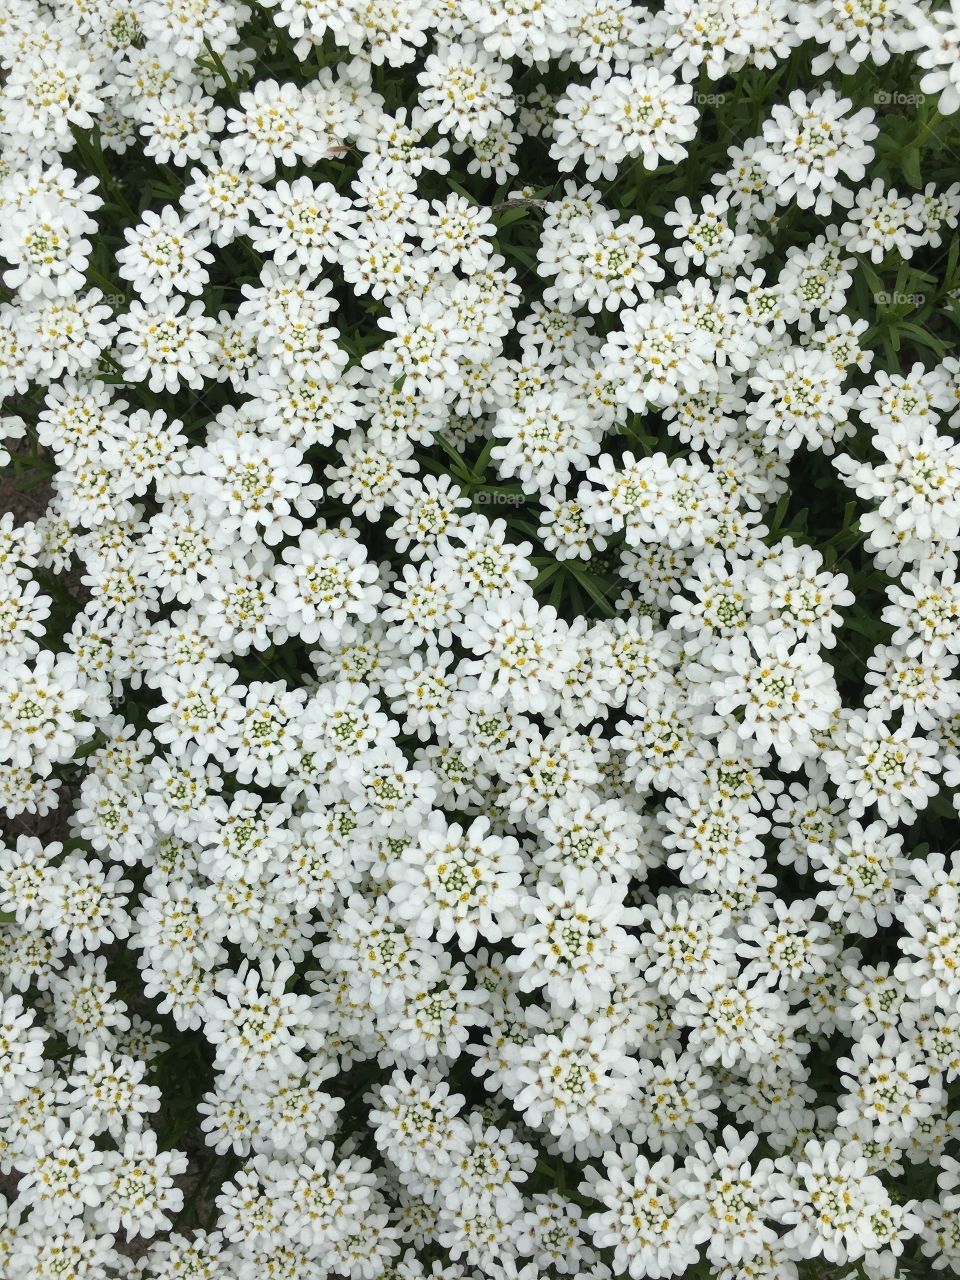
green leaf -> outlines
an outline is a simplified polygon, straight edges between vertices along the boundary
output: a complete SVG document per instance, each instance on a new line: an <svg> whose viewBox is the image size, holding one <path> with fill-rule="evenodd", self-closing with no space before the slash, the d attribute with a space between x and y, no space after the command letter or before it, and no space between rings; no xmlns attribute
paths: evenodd
<svg viewBox="0 0 960 1280"><path fill-rule="evenodd" d="M456 193L468 201L473 205L477 205L478 202L475 196L473 195L447 174L446 181L446 185Z"/></svg>
<svg viewBox="0 0 960 1280"><path fill-rule="evenodd" d="M904 321L897 326L900 334L910 337L917 344L933 351L939 356L945 354L947 349L947 344L916 323L909 321Z"/></svg>
<svg viewBox="0 0 960 1280"><path fill-rule="evenodd" d="M920 163L920 151L918 146L912 146L900 154L900 168L906 180L914 189L920 189L923 185Z"/></svg>
<svg viewBox="0 0 960 1280"><path fill-rule="evenodd" d="M472 475L478 482L482 480L485 475L491 456L492 450L495 446L496 442L495 437L488 440L473 466L471 472Z"/></svg>
<svg viewBox="0 0 960 1280"><path fill-rule="evenodd" d="M885 292L884 284L881 278L865 258L861 257L858 258L860 269L870 288L874 294Z"/></svg>
<svg viewBox="0 0 960 1280"><path fill-rule="evenodd" d="M532 270L536 270L536 262L535 258L530 251L517 245L510 243L505 244L498 241L499 247L504 254L512 256L518 259L519 261Z"/></svg>
<svg viewBox="0 0 960 1280"><path fill-rule="evenodd" d="M512 207L493 214L493 219L498 231L524 218L529 212L531 208L537 207L529 204L522 207Z"/></svg>
<svg viewBox="0 0 960 1280"><path fill-rule="evenodd" d="M599 585L586 569L571 561L565 561L563 566L573 575L577 582L590 597L606 617L614 616L615 610L607 594Z"/></svg>
<svg viewBox="0 0 960 1280"><path fill-rule="evenodd" d="M555 576L560 567L560 561L554 561L541 571L532 584L532 590L535 593L552 578Z"/></svg>
<svg viewBox="0 0 960 1280"><path fill-rule="evenodd" d="M462 455L440 432L433 438L440 444L451 460L453 473L466 483L470 482L471 474L464 464Z"/></svg>
<svg viewBox="0 0 960 1280"><path fill-rule="evenodd" d="M782 528L790 500L790 493L785 493L780 499L775 510L769 527L771 534L775 533Z"/></svg>

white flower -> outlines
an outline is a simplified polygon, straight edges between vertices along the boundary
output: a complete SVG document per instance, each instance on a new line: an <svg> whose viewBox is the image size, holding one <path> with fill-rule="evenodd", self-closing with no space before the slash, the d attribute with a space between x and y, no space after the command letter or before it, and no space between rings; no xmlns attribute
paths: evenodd
<svg viewBox="0 0 960 1280"><path fill-rule="evenodd" d="M932 742L914 735L914 727L909 721L894 729L885 722L881 713L872 710L865 714L852 714L843 728L838 746L826 754L827 765L834 771L839 798L850 800L849 812L857 818L875 804L881 819L893 825L901 821L913 821L918 811L924 808L940 788L934 778L940 770L937 748Z"/></svg>
<svg viewBox="0 0 960 1280"><path fill-rule="evenodd" d="M105 1153L95 1147L90 1126L81 1114L75 1114L68 1123L54 1117L48 1117L33 1147L16 1161L15 1167L21 1175L18 1185L18 1201L22 1207L32 1210L31 1218L37 1226L54 1229L95 1209L102 1204L105 1175Z"/></svg>
<svg viewBox="0 0 960 1280"><path fill-rule="evenodd" d="M10 662L0 674L0 696L3 706L0 716L0 760L18 766L28 766L43 776L50 773L54 765L70 758L78 745L92 734L93 726L82 718L83 708L93 708L90 690L81 686L75 664L69 659L43 649L29 666L25 661Z"/></svg>
<svg viewBox="0 0 960 1280"><path fill-rule="evenodd" d="M887 590L892 603L883 609L882 620L896 628L892 637L893 644L903 645L908 656L928 654L933 659L945 653L952 655L960 654L960 583L954 570L950 568L940 575L923 564L916 573L904 574L900 586L892 585Z"/></svg>
<svg viewBox="0 0 960 1280"><path fill-rule="evenodd" d="M506 64L472 44L449 42L437 52L429 55L417 77L421 89L419 100L425 124L436 124L442 134L451 133L460 140L480 141L512 113L515 104L509 89L510 73Z"/></svg>
<svg viewBox="0 0 960 1280"><path fill-rule="evenodd" d="M677 275L685 276L693 266L702 267L708 276L729 276L747 261L751 248L751 237L730 228L727 216L730 209L725 198L704 195L697 210L693 209L687 196L678 200L673 211L667 213L664 218L666 225L673 227L673 236L681 243L666 250L663 259L672 266Z"/></svg>
<svg viewBox="0 0 960 1280"><path fill-rule="evenodd" d="M776 1233L765 1219L771 1216L772 1201L768 1181L773 1169L773 1161L761 1159L755 1169L748 1159L759 1141L756 1133L742 1137L730 1126L722 1131L722 1143L713 1148L703 1141L697 1143L695 1156L685 1161L678 1190L685 1200L678 1218L687 1228L693 1240L706 1240L708 1257L717 1265L752 1260L777 1240Z"/></svg>
<svg viewBox="0 0 960 1280"><path fill-rule="evenodd" d="M333 644L343 635L345 624L352 621L371 622L376 615L375 606L382 594L376 566L367 563L364 547L354 538L330 531L322 532L311 530L300 541L298 546L286 548L273 576L275 585L274 614L276 622L289 634L299 635L307 643L321 638Z"/></svg>
<svg viewBox="0 0 960 1280"><path fill-rule="evenodd" d="M857 1147L843 1148L835 1138L822 1143L812 1138L805 1144L796 1165L789 1157L776 1161L777 1172L771 1176L770 1189L776 1200L773 1207L773 1217L790 1228L784 1242L804 1257L823 1256L827 1261L841 1265L859 1258L867 1251L886 1243L882 1226L892 1209L888 1193L878 1178L867 1173L867 1163ZM911 1218L906 1234L919 1229L919 1220Z"/></svg>
<svg viewBox="0 0 960 1280"><path fill-rule="evenodd" d="M195 389L201 388L205 378L213 375L211 335L216 321L204 314L202 301L195 301L187 305L183 297L178 295L169 300L159 300L149 308L134 300L129 311L118 318L121 331L117 340L121 348L120 358L127 377L134 381L146 381L152 391L176 391L182 382Z"/></svg>
<svg viewBox="0 0 960 1280"><path fill-rule="evenodd" d="M512 936L519 953L508 957L508 968L517 975L518 986L525 992L544 986L548 995L560 1008L590 1010L601 1008L617 977L628 973L631 959L638 952L637 940L623 928L639 920L639 913L623 904L623 887L600 879L594 869L565 868L559 886L538 882L536 896L520 899L521 926Z"/></svg>
<svg viewBox="0 0 960 1280"><path fill-rule="evenodd" d="M923 241L921 222L909 198L898 194L896 188L887 190L881 178L877 178L868 186L858 189L849 221L844 224L841 232L850 251L856 253L869 253L873 263L880 263L890 250L897 249L904 258L910 258Z"/></svg>
<svg viewBox="0 0 960 1280"><path fill-rule="evenodd" d="M960 43L960 25L956 5L952 2L948 7L926 14L923 10L910 17L916 25L920 50L917 62L927 73L921 78L920 87L924 94L940 94L938 105L941 114L948 115L960 109L960 86L955 55Z"/></svg>
<svg viewBox="0 0 960 1280"><path fill-rule="evenodd" d="M703 1070L693 1054L687 1053L677 1054L669 1048L663 1048L659 1061L642 1058L640 1065L637 1127L644 1132L646 1144L655 1152L664 1151L671 1154L689 1149L703 1138L703 1126L709 1129L717 1122L714 1113L720 1102L719 1097L708 1092L713 1086L713 1077Z"/></svg>
<svg viewBox="0 0 960 1280"><path fill-rule="evenodd" d="M817 754L816 734L826 732L840 703L832 671L808 641L793 645L788 633L771 634L762 628L751 628L747 636L737 637L710 655L716 674L710 678L710 690L717 714L725 717L742 708L743 717L735 729L741 738L753 738L762 749L773 749L786 767L790 768Z"/></svg>
<svg viewBox="0 0 960 1280"><path fill-rule="evenodd" d="M562 393L539 392L524 398L518 405L502 408L496 415L494 430L498 438L505 439L506 443L495 445L491 453L501 475L507 477L518 476L526 491L536 492L558 483L566 484L571 480L571 468L584 470L589 458L599 450L600 442L586 409L581 403Z"/></svg>
<svg viewBox="0 0 960 1280"><path fill-rule="evenodd" d="M0 1098L13 1099L41 1073L43 1045L46 1036L42 1029L34 1026L34 1015L32 1011L25 1011L22 996L15 994L0 997L0 1080L2 1087Z"/></svg>
<svg viewBox="0 0 960 1280"><path fill-rule="evenodd" d="M69 854L45 880L40 892L36 912L37 924L49 932L56 941L66 942L71 951L93 950L127 936L130 921L124 908L133 883L120 879L121 869L115 866L105 871L99 861Z"/></svg>
<svg viewBox="0 0 960 1280"><path fill-rule="evenodd" d="M685 1200L679 1189L682 1172L674 1167L673 1158L668 1155L651 1164L633 1143L628 1143L603 1155L604 1173L589 1168L580 1189L582 1194L600 1201L605 1207L604 1211L591 1214L587 1224L597 1248L614 1248L614 1267L637 1280L649 1275L680 1275L699 1258L698 1250L676 1216Z"/></svg>
<svg viewBox="0 0 960 1280"><path fill-rule="evenodd" d="M618 225L606 210L599 209L567 221L548 237L545 230L538 253L538 269L543 276L556 276L556 282L544 294L549 303L586 304L591 312L612 311L623 305L630 306L653 297L653 285L663 279L663 271L656 261L657 245L651 244L653 232L638 215Z"/></svg>
<svg viewBox="0 0 960 1280"><path fill-rule="evenodd" d="M611 333L601 354L615 383L617 398L634 412L644 412L651 406L669 405L679 397L681 386L686 393L698 390L706 373L705 361L710 355L710 342L684 312L678 299L667 298L657 303L643 303L621 315L622 329ZM623 455L625 465L633 455Z"/></svg>
<svg viewBox="0 0 960 1280"><path fill-rule="evenodd" d="M635 1109L633 1098L638 1067L636 1060L627 1054L622 1031L615 1030L606 1019L575 1013L558 1034L538 1033L521 1045L511 1080L513 1103L529 1124L547 1129L563 1151L595 1155L607 1148L606 1136L619 1124L629 1124Z"/></svg>
<svg viewBox="0 0 960 1280"><path fill-rule="evenodd" d="M810 849L809 855L816 880L829 886L818 895L818 901L833 921L842 921L846 930L857 932L867 937L874 937L878 927L890 926L899 892L905 887L907 863L901 852L903 837L889 833L884 822L876 821L866 827L852 820L841 835L825 845Z"/></svg>
<svg viewBox="0 0 960 1280"><path fill-rule="evenodd" d="M293 259L316 274L324 262L336 261L341 241L348 237L355 217L349 200L338 195L330 183L316 184L304 176L291 184L283 181L261 195L252 215L252 224L249 235L258 252L272 255L274 261L280 263Z"/></svg>
<svg viewBox="0 0 960 1280"><path fill-rule="evenodd" d="M192 743L196 744L193 758L197 764L204 764L210 755L220 756L226 753L229 740L242 717L240 698L244 687L235 682L236 672L228 666L208 664L178 675L161 677L162 704L151 711L150 716L157 726L154 732L158 741L181 751Z"/></svg>
<svg viewBox="0 0 960 1280"><path fill-rule="evenodd" d="M0 234L0 258L15 265L3 273L4 284L26 302L37 297L68 298L82 290L91 247L90 242L78 235L76 215L70 216L55 207L41 206L16 211Z"/></svg>
<svg viewBox="0 0 960 1280"><path fill-rule="evenodd" d="M419 214L416 230L429 265L432 269L448 272L458 267L467 275L482 271L486 266L493 251L488 239L495 233L495 224L489 220L489 210L476 206L454 192L444 201L435 200Z"/></svg>
<svg viewBox="0 0 960 1280"><path fill-rule="evenodd" d="M209 999L205 1008L204 1035L216 1048L216 1067L228 1076L252 1076L259 1072L275 1075L301 1067L299 1052L306 1048L314 1050L321 1044L323 1020L315 1001L310 996L287 993L286 988L293 974L293 964L286 962L275 966L265 966L262 973L243 964L236 975L227 970L217 984L218 994Z"/></svg>
<svg viewBox="0 0 960 1280"><path fill-rule="evenodd" d="M98 1280L108 1267L117 1265L120 1256L113 1247L113 1238L108 1235L90 1234L89 1228L81 1219L73 1218L52 1230L17 1232L9 1267L28 1280L45 1280L59 1269L77 1280Z"/></svg>
<svg viewBox="0 0 960 1280"><path fill-rule="evenodd" d="M9 104L8 127L33 140L41 154L51 151L69 150L72 144L71 125L83 130L92 130L107 98L113 91L112 86L104 85L99 66L80 46L56 47L53 43L19 58L4 87L4 96Z"/></svg>
<svg viewBox="0 0 960 1280"><path fill-rule="evenodd" d="M415 1062L442 1057L452 1060L460 1055L474 1027L484 1025L487 1020L485 1006L488 1001L488 992L467 985L467 972L461 965L445 969L437 976L420 977L389 1038L389 1056L404 1056Z"/></svg>
<svg viewBox="0 0 960 1280"><path fill-rule="evenodd" d="M790 93L787 103L775 105L763 129L765 148L758 153L758 163L779 204L787 204L795 200L803 208L813 207L818 214L824 215L830 212L834 200L849 207L853 193L840 180L859 182L864 176L866 163L873 157L872 141L878 134L873 111L866 108L849 115L852 100L840 97L831 87L809 96L799 89Z"/></svg>
<svg viewBox="0 0 960 1280"><path fill-rule="evenodd" d="M388 896L396 905L399 918L409 920L415 933L426 938L434 934L443 943L455 936L463 950L472 950L479 934L493 943L502 939L504 922L516 907L523 863L515 840L489 835L490 821L478 817L465 831L459 824L446 824L441 814L435 813L398 860L389 865L388 874L393 881Z"/></svg>
<svg viewBox="0 0 960 1280"><path fill-rule="evenodd" d="M759 1063L769 1056L776 1042L776 1037L790 1026L789 1006L783 998L775 994L762 981L751 984L743 975L733 981L725 976L714 980L699 978L691 985L690 993L677 1001L674 1017L677 1024L690 1029L689 1046L708 1064L719 1062L728 1069L741 1061Z"/></svg>
<svg viewBox="0 0 960 1280"><path fill-rule="evenodd" d="M125 231L127 246L116 253L120 276L131 282L139 298L148 305L180 292L196 296L201 294L209 278L206 268L215 258L207 250L210 234L191 220L184 221L173 206L166 206L159 215L147 209L143 215L143 222L136 227Z"/></svg>
<svg viewBox="0 0 960 1280"><path fill-rule="evenodd" d="M369 1123L379 1150L383 1151L402 1172L417 1171L426 1178L434 1175L435 1170L449 1165L458 1153L466 1151L465 1134L452 1123L465 1103L462 1095L450 1093L450 1087L436 1068L416 1068L411 1079L401 1070L394 1071L388 1081L375 1089L370 1097Z"/></svg>
<svg viewBox="0 0 960 1280"><path fill-rule="evenodd" d="M916 42L910 27L916 12L909 0L899 0L893 5L879 4L874 0L860 0L848 5L832 0L819 0L810 10L800 15L797 32L801 39L815 38L825 49L812 63L813 72L818 76L835 64L843 74L855 73L866 60L881 67L888 63L892 55L913 47Z"/></svg>
<svg viewBox="0 0 960 1280"><path fill-rule="evenodd" d="M847 576L823 571L823 557L811 548L795 548L788 539L765 558L759 568L747 577L746 584L754 617L770 629L785 630L799 640L810 640L831 648L835 643L834 630L843 623L837 609L851 607L855 602L855 595L847 589Z"/></svg>
<svg viewBox="0 0 960 1280"><path fill-rule="evenodd" d="M187 1156L177 1151L159 1151L156 1134L150 1129L126 1134L121 1149L106 1153L103 1158L101 1203L96 1210L97 1222L107 1231L116 1231L121 1225L129 1238L139 1235L149 1237L171 1225L171 1213L176 1214L182 1208L184 1195L182 1189L174 1185L174 1178L187 1172Z"/></svg>
<svg viewBox="0 0 960 1280"><path fill-rule="evenodd" d="M549 709L558 696L570 657L565 645L566 627L549 606L540 606L534 598L509 594L495 601L478 605L467 614L459 630L464 645L479 657L464 664L464 674L477 676L479 688L509 699L515 710L537 712Z"/></svg>
<svg viewBox="0 0 960 1280"><path fill-rule="evenodd" d="M779 353L775 361L765 359L758 362L756 374L750 379L750 387L759 397L750 407L748 422L751 427L763 431L772 448L795 450L803 443L831 454L837 441L852 433L847 421L852 396L842 391L842 376L835 363L826 353L809 348Z"/></svg>
<svg viewBox="0 0 960 1280"><path fill-rule="evenodd" d="M838 1124L850 1124L863 1118L872 1122L874 1133L881 1139L888 1135L909 1134L941 1105L944 1096L937 1072L932 1074L926 1063L909 1044L904 1045L894 1031L888 1030L881 1039L867 1033L853 1046L850 1058L839 1059L837 1063L846 1091L839 1100L845 1105L838 1117Z"/></svg>
<svg viewBox="0 0 960 1280"><path fill-rule="evenodd" d="M943 177L960 115L960 0L929 12L907 0L667 0L650 11L627 0L82 0L66 5L10 0L0 8L0 456L9 511L0 517L0 815L27 834L0 840L0 1170L0 1276L26 1280L304 1280L324 1273L359 1280L661 1279L708 1271L720 1280L793 1280L822 1266L875 1279L960 1265L960 1179L950 1098L960 1074L960 859L943 818L960 805L960 362L943 345L960 306L951 236L960 226L960 184Z"/></svg>
<svg viewBox="0 0 960 1280"><path fill-rule="evenodd" d="M572 83L558 103L551 154L563 172L572 169L579 159L585 159L587 180L592 182L601 177L613 181L622 162L639 156L645 169L654 170L662 160L672 164L686 156L685 145L696 135L697 109L691 105L693 90L653 66L633 66L628 75L602 76L585 87Z"/></svg>
<svg viewBox="0 0 960 1280"><path fill-rule="evenodd" d="M309 482L312 472L299 449L267 440L252 431L223 436L206 447L191 449L184 458L184 475L178 486L187 498L191 508L201 515L204 523L221 543L235 536L248 545L255 545L260 537L271 547L286 536L300 534L303 518L314 514L316 500L323 495L321 487Z"/></svg>
<svg viewBox="0 0 960 1280"><path fill-rule="evenodd" d="M697 980L719 981L733 972L734 944L729 936L730 918L718 897L703 895L697 898L660 894L655 903L640 908L644 929L640 936L640 964L644 979L657 986L661 993L675 999L687 992Z"/></svg>

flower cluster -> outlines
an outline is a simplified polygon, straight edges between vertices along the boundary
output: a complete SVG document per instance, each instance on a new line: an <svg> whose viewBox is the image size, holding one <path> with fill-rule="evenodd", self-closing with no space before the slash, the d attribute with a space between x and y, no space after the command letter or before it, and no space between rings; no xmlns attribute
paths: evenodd
<svg viewBox="0 0 960 1280"><path fill-rule="evenodd" d="M614 1280L709 1274L717 1280L800 1280L824 1262L859 1280L890 1280L960 1266L960 863L955 852L960 764L960 359L948 353L960 310L960 185L950 169L960 135L960 10L898 0L667 0L656 8L615 0L9 0L0 14L0 465L12 508L0 517L0 1272L12 1280Z"/></svg>

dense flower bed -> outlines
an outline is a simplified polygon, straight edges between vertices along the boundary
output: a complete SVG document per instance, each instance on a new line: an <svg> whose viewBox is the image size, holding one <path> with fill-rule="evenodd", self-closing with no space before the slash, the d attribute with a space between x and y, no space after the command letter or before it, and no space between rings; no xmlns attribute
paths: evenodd
<svg viewBox="0 0 960 1280"><path fill-rule="evenodd" d="M918 1276L960 1268L960 871L955 803L960 775L960 361L954 354L960 296L960 9L899 0L670 0L654 10L622 0L6 0L0 12L0 459L9 508L0 523L0 1274L6 1280L433 1280L709 1276L722 1280Z"/></svg>

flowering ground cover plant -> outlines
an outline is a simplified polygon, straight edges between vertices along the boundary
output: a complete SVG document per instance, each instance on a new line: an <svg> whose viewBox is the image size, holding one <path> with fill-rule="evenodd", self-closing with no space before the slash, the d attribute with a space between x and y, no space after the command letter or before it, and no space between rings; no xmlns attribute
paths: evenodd
<svg viewBox="0 0 960 1280"><path fill-rule="evenodd" d="M670 0L655 9L621 0L6 0L0 12L0 454L7 508L0 522L0 1274L6 1280L556 1280L560 1277L894 1280L960 1271L960 579L960 360L954 355L960 291L960 9L899 0Z"/></svg>

